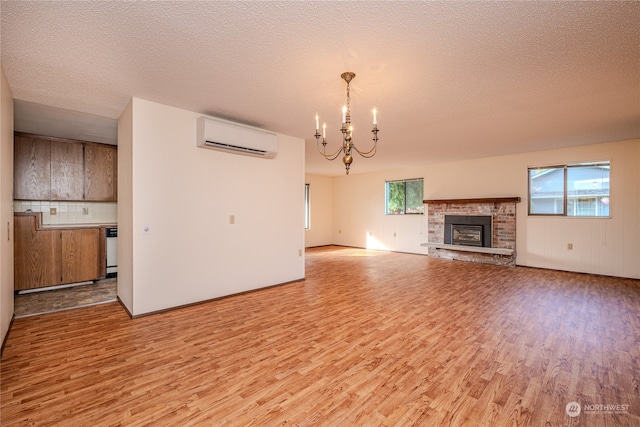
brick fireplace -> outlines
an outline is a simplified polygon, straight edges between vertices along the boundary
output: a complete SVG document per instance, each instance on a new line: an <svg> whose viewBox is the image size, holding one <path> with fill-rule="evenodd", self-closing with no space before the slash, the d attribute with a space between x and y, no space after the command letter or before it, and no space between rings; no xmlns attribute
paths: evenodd
<svg viewBox="0 0 640 427"><path fill-rule="evenodd" d="M465 261L514 266L516 259L516 203L520 202L519 196L509 198L448 199L442 200L423 200L427 206L428 232L428 242L421 245L428 247L428 256ZM486 237L490 244L474 244L473 237L474 230L479 230L477 224L484 223L484 232L491 235ZM463 233L470 239L466 243L464 239L457 241L451 230L455 231L457 226L458 233ZM486 226L487 221L491 224Z"/></svg>

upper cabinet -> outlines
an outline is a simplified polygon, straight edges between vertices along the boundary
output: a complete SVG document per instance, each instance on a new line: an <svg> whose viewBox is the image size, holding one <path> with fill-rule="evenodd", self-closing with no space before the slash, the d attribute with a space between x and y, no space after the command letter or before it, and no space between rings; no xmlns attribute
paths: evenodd
<svg viewBox="0 0 640 427"><path fill-rule="evenodd" d="M84 188L83 182L84 176L83 144L71 143L60 141L51 141L51 200L69 201L70 200L83 200Z"/></svg>
<svg viewBox="0 0 640 427"><path fill-rule="evenodd" d="M117 147L110 145L15 133L14 165L14 200L86 201L97 201L108 202L117 201Z"/></svg>
<svg viewBox="0 0 640 427"><path fill-rule="evenodd" d="M28 200L51 200L51 141L25 136L16 135L14 149L14 198Z"/></svg>
<svg viewBox="0 0 640 427"><path fill-rule="evenodd" d="M117 179L116 169L117 165L117 152L114 146L91 144L86 144L84 148L84 161L85 167L84 172L85 200L102 201L116 201Z"/></svg>

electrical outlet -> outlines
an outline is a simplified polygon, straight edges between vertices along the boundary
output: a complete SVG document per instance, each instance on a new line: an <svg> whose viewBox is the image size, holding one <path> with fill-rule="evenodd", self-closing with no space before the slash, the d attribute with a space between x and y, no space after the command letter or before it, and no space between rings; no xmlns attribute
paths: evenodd
<svg viewBox="0 0 640 427"><path fill-rule="evenodd" d="M53 207L51 207L50 210L50 215L57 215L57 208Z"/></svg>
<svg viewBox="0 0 640 427"><path fill-rule="evenodd" d="M573 245L572 243L568 243L567 246L567 250L573 250Z"/></svg>
<svg viewBox="0 0 640 427"><path fill-rule="evenodd" d="M82 208L82 214L84 215L88 215L89 213L89 209L87 207L83 207L85 208Z"/></svg>

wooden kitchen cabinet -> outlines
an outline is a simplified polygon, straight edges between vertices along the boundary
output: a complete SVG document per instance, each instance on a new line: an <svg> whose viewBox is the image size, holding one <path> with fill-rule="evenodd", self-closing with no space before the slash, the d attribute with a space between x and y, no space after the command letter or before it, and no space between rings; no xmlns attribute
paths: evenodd
<svg viewBox="0 0 640 427"><path fill-rule="evenodd" d="M73 283L85 281L95 280L99 278L99 269L100 265L99 258L99 228L78 228L80 229L64 230L60 230L61 248L61 272L60 283Z"/></svg>
<svg viewBox="0 0 640 427"><path fill-rule="evenodd" d="M49 137L28 134L16 133L14 147L14 200L63 201L84 201L113 202L117 201L117 146Z"/></svg>
<svg viewBox="0 0 640 427"><path fill-rule="evenodd" d="M16 213L14 217L15 236L14 247L14 290L24 290L99 279L104 251L100 249L100 227L81 228L45 229L40 227L41 213L28 214Z"/></svg>
<svg viewBox="0 0 640 427"><path fill-rule="evenodd" d="M85 144L84 150L85 172L84 176L85 190L85 199L96 201L116 201L117 179L117 150L114 146L91 144Z"/></svg>
<svg viewBox="0 0 640 427"><path fill-rule="evenodd" d="M51 200L67 201L72 200L83 200L84 192L84 155L83 144L52 140L51 143Z"/></svg>
<svg viewBox="0 0 640 427"><path fill-rule="evenodd" d="M36 230L36 215L14 215L14 290L24 290L51 286L59 283L61 275L61 256L59 232L52 230Z"/></svg>
<svg viewBox="0 0 640 427"><path fill-rule="evenodd" d="M51 142L48 140L26 136L16 134L14 142L14 199L25 200L51 200Z"/></svg>

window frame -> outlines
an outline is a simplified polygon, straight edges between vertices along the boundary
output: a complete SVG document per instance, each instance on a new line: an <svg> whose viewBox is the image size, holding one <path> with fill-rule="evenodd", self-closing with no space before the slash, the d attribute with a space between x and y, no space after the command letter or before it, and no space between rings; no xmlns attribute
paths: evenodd
<svg viewBox="0 0 640 427"><path fill-rule="evenodd" d="M310 209L311 211L310 204L310 185L309 183L305 183L304 196L305 201L304 226L305 230L310 230Z"/></svg>
<svg viewBox="0 0 640 427"><path fill-rule="evenodd" d="M611 208L610 204L611 196L611 160L605 160L603 161L584 162L576 163L530 167L527 168L527 202L528 216L548 216L557 217L580 218L611 218ZM606 196L609 200L609 209L607 215L570 215L568 211L569 203L568 175L570 169L574 169L592 167L600 167L607 166L609 170L609 188ZM562 212L556 213L538 213L532 212L532 193L531 189L532 179L531 172L538 170L548 170L550 169L557 169L563 171L563 186L561 198L562 198ZM582 198L576 194L574 203L577 203Z"/></svg>
<svg viewBox="0 0 640 427"><path fill-rule="evenodd" d="M404 215L424 215L424 205L422 204L422 209L418 212L407 212L407 182L416 181L420 181L422 190L422 200L424 196L424 178L423 177L419 178L415 178L395 180L385 180L385 205L384 209L385 215L393 216ZM390 212L389 207L389 197L390 193L389 188L389 184L396 183L400 182L404 184L404 207L401 211L396 213Z"/></svg>

